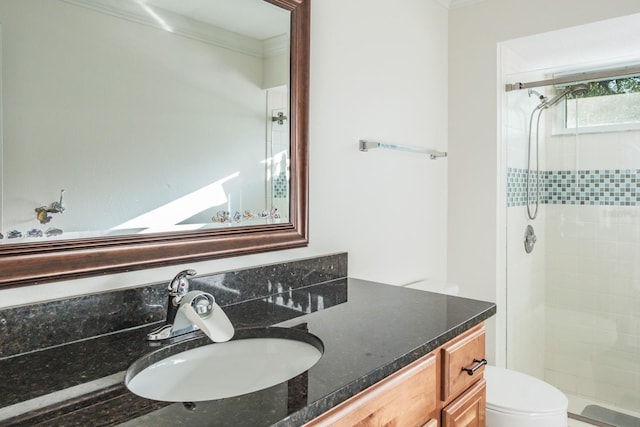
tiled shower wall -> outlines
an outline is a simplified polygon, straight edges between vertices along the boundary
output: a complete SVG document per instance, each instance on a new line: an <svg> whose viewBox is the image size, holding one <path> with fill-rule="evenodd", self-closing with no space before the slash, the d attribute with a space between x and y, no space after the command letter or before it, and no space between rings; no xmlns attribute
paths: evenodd
<svg viewBox="0 0 640 427"><path fill-rule="evenodd" d="M548 131L541 130L541 164L540 168L541 202L537 219L531 222L526 215L526 158L528 114L534 106L524 93L509 98L507 195L508 213L507 271L508 321L508 366L545 379L567 393L637 411L640 400L640 168L640 131L562 136L551 136ZM525 254L523 247L524 229L528 223L535 227L538 241L532 254ZM536 175L530 174L530 200L535 200L532 183ZM540 348L544 348L544 358L540 358ZM547 116L542 119L549 124L551 118Z"/></svg>
<svg viewBox="0 0 640 427"><path fill-rule="evenodd" d="M623 132L554 137L547 139L546 164L548 170L570 171L569 164L575 165L573 171L565 178L549 183L553 191L546 213L546 289L547 311L545 365L545 378L566 392L640 412L640 169L640 131Z"/></svg>
<svg viewBox="0 0 640 427"><path fill-rule="evenodd" d="M587 206L556 205L547 207L546 222L546 290L547 312L545 356L545 379L568 393L610 403L614 405L639 411L640 393L640 208L621 206Z"/></svg>

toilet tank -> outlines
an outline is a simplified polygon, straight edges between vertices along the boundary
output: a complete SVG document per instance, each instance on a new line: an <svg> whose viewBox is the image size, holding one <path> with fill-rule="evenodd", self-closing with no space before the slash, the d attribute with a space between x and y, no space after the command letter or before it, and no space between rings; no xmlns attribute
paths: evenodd
<svg viewBox="0 0 640 427"><path fill-rule="evenodd" d="M405 287L425 291L457 296L460 291L460 287L456 284L444 281L427 279L424 279L414 282L409 283L403 286Z"/></svg>

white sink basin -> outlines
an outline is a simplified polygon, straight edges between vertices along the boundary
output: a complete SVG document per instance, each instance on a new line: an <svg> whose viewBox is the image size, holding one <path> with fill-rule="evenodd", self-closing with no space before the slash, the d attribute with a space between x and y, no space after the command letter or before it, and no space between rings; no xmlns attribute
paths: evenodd
<svg viewBox="0 0 640 427"><path fill-rule="evenodd" d="M134 363L126 373L125 383L129 390L142 397L155 400L175 402L194 402L218 399L241 395L264 389L288 380L308 370L321 358L323 349L321 341L316 337L303 331L278 328L268 328L265 336L241 338L222 343L213 343L182 351L179 349L190 342L167 347L145 356Z"/></svg>

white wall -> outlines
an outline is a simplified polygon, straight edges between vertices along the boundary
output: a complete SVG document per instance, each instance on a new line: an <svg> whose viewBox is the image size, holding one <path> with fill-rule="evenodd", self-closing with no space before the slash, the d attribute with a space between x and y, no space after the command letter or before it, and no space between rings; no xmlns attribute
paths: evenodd
<svg viewBox="0 0 640 427"><path fill-rule="evenodd" d="M447 10L437 1L411 0L348 0L318 0L312 2L310 139L310 244L308 248L189 264L201 274L348 250L350 276L400 284L427 277L443 279L446 273L446 237L447 159L432 161L414 154L376 151L361 154L356 147L359 138L369 138L447 150ZM35 287L0 291L0 306L6 306L82 293L168 280L181 266L170 267L63 282Z"/></svg>
<svg viewBox="0 0 640 427"><path fill-rule="evenodd" d="M502 154L499 145L498 95L502 90L502 84L499 80L498 55L498 43L516 38L619 16L640 12L640 4L635 0L614 0L606 3L593 1L575 0L558 1L552 0L487 0L450 10L449 19L449 151L448 246L448 280L461 284L464 295L498 302L496 346L499 350L496 356L496 363L503 364L505 359L505 320L503 307L505 303L505 277L504 186L499 173ZM572 40L564 40L569 49Z"/></svg>

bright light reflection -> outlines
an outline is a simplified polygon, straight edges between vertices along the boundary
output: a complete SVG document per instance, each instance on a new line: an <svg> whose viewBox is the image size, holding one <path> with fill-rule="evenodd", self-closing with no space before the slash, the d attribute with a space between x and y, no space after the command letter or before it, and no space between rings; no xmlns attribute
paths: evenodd
<svg viewBox="0 0 640 427"><path fill-rule="evenodd" d="M287 150L283 150L273 155L273 156L261 161L260 163L269 165L276 164L280 163L287 159Z"/></svg>
<svg viewBox="0 0 640 427"><path fill-rule="evenodd" d="M169 32L174 32L174 30L167 24L165 20L161 17L151 8L142 2L140 1L137 3L139 3L143 10L147 13L165 30Z"/></svg>
<svg viewBox="0 0 640 427"><path fill-rule="evenodd" d="M265 164L269 167L267 170L267 178L269 181L273 177L279 176L282 172L282 168L285 167L285 162L288 167L288 151L284 150L275 154L271 157L267 158L260 163Z"/></svg>
<svg viewBox="0 0 640 427"><path fill-rule="evenodd" d="M201 228L205 224L195 224L177 225L181 222L209 208L227 203L227 196L222 185L224 183L239 176L240 172L235 173L193 192L112 228L112 230L144 228L140 233L149 233L166 231L187 230Z"/></svg>

